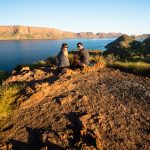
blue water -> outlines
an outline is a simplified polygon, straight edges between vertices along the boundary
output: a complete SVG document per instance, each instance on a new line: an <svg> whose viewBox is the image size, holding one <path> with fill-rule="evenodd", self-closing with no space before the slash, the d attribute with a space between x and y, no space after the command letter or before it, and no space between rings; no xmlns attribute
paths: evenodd
<svg viewBox="0 0 150 150"><path fill-rule="evenodd" d="M57 40L30 40L10 41L0 41L0 70L10 71L11 70L17 65L20 64L30 64L37 61L46 59L47 58L50 56L55 56L60 50L61 44L65 42L66 43L68 43L68 50L76 50L76 45L78 42L82 42L83 43L85 48L88 49L94 49L105 50L105 45L111 42L116 39L112 38L114 39L77 39Z"/></svg>

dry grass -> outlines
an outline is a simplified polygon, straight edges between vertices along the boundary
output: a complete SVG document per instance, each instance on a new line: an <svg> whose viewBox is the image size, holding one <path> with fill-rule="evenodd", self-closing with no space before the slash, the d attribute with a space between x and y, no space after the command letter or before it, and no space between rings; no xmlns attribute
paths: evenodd
<svg viewBox="0 0 150 150"><path fill-rule="evenodd" d="M122 69L126 71L129 71L134 73L138 73L142 74L143 72L143 74L148 73L150 72L150 64L148 63L140 62L142 61L136 62L130 62L126 61L126 62L117 61L112 63L107 64L109 68L110 67L115 68Z"/></svg>
<svg viewBox="0 0 150 150"><path fill-rule="evenodd" d="M20 85L7 85L5 86L1 86L0 89L0 120L1 120L9 115L11 111L15 108L16 104L17 103L15 103L20 94L20 92L22 88Z"/></svg>

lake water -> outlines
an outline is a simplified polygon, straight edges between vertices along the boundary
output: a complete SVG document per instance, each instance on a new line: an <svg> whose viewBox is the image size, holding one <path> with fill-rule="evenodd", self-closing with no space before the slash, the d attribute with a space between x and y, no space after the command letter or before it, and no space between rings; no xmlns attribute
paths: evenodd
<svg viewBox="0 0 150 150"><path fill-rule="evenodd" d="M68 43L68 50L76 50L76 45L78 42L82 42L83 43L85 48L88 49L94 49L105 50L105 45L116 39L113 38L111 39L76 39L56 40L30 40L10 41L0 41L0 70L10 71L11 70L17 65L20 64L30 64L37 61L46 59L47 58L50 56L55 56L60 50L61 44L64 43Z"/></svg>

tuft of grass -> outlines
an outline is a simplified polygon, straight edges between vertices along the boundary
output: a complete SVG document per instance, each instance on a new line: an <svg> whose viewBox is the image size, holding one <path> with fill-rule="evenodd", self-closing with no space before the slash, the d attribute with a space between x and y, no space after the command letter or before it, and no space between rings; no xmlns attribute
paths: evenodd
<svg viewBox="0 0 150 150"><path fill-rule="evenodd" d="M106 58L105 56L105 59L107 63L111 63L115 62L120 59L119 56L114 56L113 54L109 54L109 56L108 54Z"/></svg>
<svg viewBox="0 0 150 150"><path fill-rule="evenodd" d="M142 74L150 74L150 65L149 63L141 62L142 61L136 62L130 62L126 61L126 62L117 61L112 63L107 64L107 66L113 68L117 69L121 69L121 70L135 73Z"/></svg>
<svg viewBox="0 0 150 150"><path fill-rule="evenodd" d="M15 109L16 103L17 100L20 95L20 93L23 87L23 85L17 85L16 84L12 85L0 86L0 120L1 120L6 117Z"/></svg>
<svg viewBox="0 0 150 150"><path fill-rule="evenodd" d="M106 65L106 59L102 56L96 55L94 56L92 55L91 54L89 59L91 64L101 63L102 64Z"/></svg>

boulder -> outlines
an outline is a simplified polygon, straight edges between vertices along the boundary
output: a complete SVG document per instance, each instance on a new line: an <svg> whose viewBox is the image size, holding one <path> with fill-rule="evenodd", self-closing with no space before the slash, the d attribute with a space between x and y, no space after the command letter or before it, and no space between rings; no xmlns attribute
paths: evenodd
<svg viewBox="0 0 150 150"><path fill-rule="evenodd" d="M24 66L21 70L21 72L28 71L30 71L30 67L26 66L25 68Z"/></svg>

